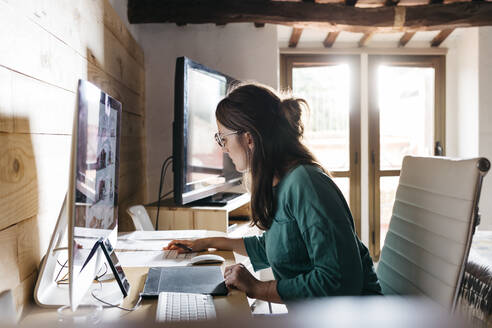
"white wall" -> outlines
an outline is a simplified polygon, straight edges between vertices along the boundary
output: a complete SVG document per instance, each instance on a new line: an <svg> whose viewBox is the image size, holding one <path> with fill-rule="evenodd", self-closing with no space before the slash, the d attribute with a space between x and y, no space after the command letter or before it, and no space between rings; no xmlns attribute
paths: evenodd
<svg viewBox="0 0 492 328"><path fill-rule="evenodd" d="M146 103L147 157L148 194L151 201L156 200L157 196L161 165L165 158L172 155L172 127L174 103L174 74L176 57L186 56L209 67L241 80L255 80L277 88L278 82L278 65L277 30L273 25L267 25L263 28L257 28L252 24L231 24L224 26L216 26L212 24L202 25L190 25L179 27L173 24L151 24L139 26L140 43L145 53L146 77ZM172 190L172 174L168 173L164 190ZM209 142L214 142L211 135Z"/></svg>
<svg viewBox="0 0 492 328"><path fill-rule="evenodd" d="M478 37L479 47L478 55L479 77L479 142L478 147L480 156L486 157L492 161L492 27L483 27L479 29ZM482 193L480 204L480 210L482 214L482 222L480 226L480 230L492 230L492 172L489 172L489 176L485 178Z"/></svg>
<svg viewBox="0 0 492 328"><path fill-rule="evenodd" d="M454 157L469 157L478 156L478 42L478 28L468 28L457 38L452 43L448 44L449 49L447 57L446 102L446 135L447 155Z"/></svg>
<svg viewBox="0 0 492 328"><path fill-rule="evenodd" d="M447 44L449 48L447 60L446 120L447 156L462 157L483 156L492 161L492 27L487 27L465 29L463 33L451 43ZM479 206L483 218L479 230L492 230L492 171L489 175L485 178Z"/></svg>

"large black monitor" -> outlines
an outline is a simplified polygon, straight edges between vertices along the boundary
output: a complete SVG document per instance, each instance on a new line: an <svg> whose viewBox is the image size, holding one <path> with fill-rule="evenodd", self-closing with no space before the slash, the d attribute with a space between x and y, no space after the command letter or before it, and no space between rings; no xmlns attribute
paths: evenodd
<svg viewBox="0 0 492 328"><path fill-rule="evenodd" d="M174 198L176 204L185 204L219 194L236 184L240 184L241 174L237 172L233 163L229 156L223 152L214 140L213 136L217 130L215 111L218 102L224 98L229 87L235 80L228 76L204 66L185 57L179 57L176 62L175 79L175 107L173 129L173 160L174 182Z"/></svg>

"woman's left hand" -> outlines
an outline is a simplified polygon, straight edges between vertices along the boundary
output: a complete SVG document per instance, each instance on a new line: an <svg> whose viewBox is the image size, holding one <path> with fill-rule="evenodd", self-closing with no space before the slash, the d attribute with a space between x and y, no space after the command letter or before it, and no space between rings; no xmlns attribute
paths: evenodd
<svg viewBox="0 0 492 328"><path fill-rule="evenodd" d="M234 288L245 292L248 297L255 298L255 292L260 283L250 272L249 270L245 268L243 264L234 264L236 265L229 266L225 268L224 275L225 283L228 288Z"/></svg>

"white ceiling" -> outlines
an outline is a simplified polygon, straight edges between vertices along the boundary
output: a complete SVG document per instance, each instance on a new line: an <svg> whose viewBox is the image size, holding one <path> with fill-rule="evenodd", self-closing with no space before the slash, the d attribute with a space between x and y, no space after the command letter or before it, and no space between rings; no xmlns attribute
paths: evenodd
<svg viewBox="0 0 492 328"><path fill-rule="evenodd" d="M297 48L312 48L323 47L322 43L329 32L321 29L303 29ZM394 33L382 33L374 34L367 44L368 48L377 47L397 48L399 41L404 32L396 32ZM355 33L342 31L337 38L332 48L358 48L358 43L364 33ZM430 47L430 42L440 31L422 31L415 34L405 47L411 48L414 47ZM277 25L279 47L284 48L288 47L288 43L292 32L292 27L280 25ZM463 29L455 29L448 37L445 41L447 43L458 37L463 31Z"/></svg>

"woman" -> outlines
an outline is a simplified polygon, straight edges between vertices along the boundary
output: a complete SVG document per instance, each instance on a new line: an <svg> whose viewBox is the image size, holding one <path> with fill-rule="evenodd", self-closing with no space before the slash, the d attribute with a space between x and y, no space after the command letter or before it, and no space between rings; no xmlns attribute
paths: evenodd
<svg viewBox="0 0 492 328"><path fill-rule="evenodd" d="M238 239L224 238L210 238L182 241L173 241L165 248L184 251L175 244L182 243L197 251L213 248L233 251L250 257L254 270L271 267L276 280L264 282L255 279L246 268L240 264L227 267L224 274L226 286L244 291L250 297L273 302L282 303L308 298L335 295L359 295L382 294L367 248L360 241L355 233L353 219L344 197L332 180L301 141L303 134L301 115L303 108L308 106L304 99L282 99L270 88L254 83L236 86L217 106L216 115L218 130L215 137L224 152L229 154L238 171L245 173L250 179L252 223L264 231L263 235Z"/></svg>

